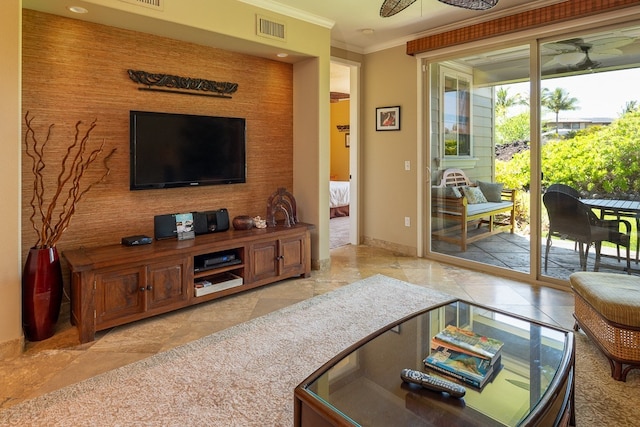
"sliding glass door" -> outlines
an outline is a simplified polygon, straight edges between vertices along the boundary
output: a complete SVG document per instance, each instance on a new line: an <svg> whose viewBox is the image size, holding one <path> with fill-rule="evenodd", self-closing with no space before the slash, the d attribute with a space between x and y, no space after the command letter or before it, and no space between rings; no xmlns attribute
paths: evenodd
<svg viewBox="0 0 640 427"><path fill-rule="evenodd" d="M529 85L529 45L521 45L429 63L428 69L430 133L428 162L431 182L429 198L431 252L528 273L530 269L529 255L530 251L527 206L529 174L512 167L526 157L530 142L528 97Z"/></svg>
<svg viewBox="0 0 640 427"><path fill-rule="evenodd" d="M626 255L629 248L631 272L638 273L638 225L640 221L640 145L638 139L640 132L640 93L632 87L639 87L640 73L638 66L640 27L634 26L572 34L552 39L541 44L541 143L541 160L543 201L541 218L542 240L541 263L543 276L566 280L571 273L585 269L592 271L596 268L597 246L601 244L601 256L599 271L626 273L627 266ZM571 211L563 200L568 197L554 194L559 189L578 199L576 211ZM580 209L592 215L590 220L580 221ZM569 218L570 227L566 227L561 218ZM598 231L606 226L604 235Z"/></svg>
<svg viewBox="0 0 640 427"><path fill-rule="evenodd" d="M624 26L587 32L557 35L548 39L453 56L436 60L424 59L426 94L425 103L427 135L425 154L429 183L425 205L429 219L425 239L427 252L437 258L461 260L461 264L476 263L529 275L529 277L564 284L573 271L594 270L596 246L602 241L601 271L626 273L626 251L629 246L632 272L638 272L640 209L640 147L636 136L640 133L640 92L634 89L640 79L640 26ZM619 238L576 237L572 231L556 229L543 195L551 188L570 188L591 221L591 226L605 227ZM514 203L514 210L491 209L490 203ZM502 190L515 190L515 195Z"/></svg>

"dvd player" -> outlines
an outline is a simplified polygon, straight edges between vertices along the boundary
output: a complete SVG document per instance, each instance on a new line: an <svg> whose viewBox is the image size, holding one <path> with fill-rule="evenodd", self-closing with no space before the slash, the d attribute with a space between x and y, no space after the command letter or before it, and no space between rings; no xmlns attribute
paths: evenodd
<svg viewBox="0 0 640 427"><path fill-rule="evenodd" d="M208 258L204 260L204 267L209 267L237 259L234 253L230 253L228 254L221 254L217 256L211 257L213 258Z"/></svg>
<svg viewBox="0 0 640 427"><path fill-rule="evenodd" d="M214 269L232 265L241 264L241 260L239 259L235 259L228 261L206 266L198 266L194 267L194 272L200 272Z"/></svg>

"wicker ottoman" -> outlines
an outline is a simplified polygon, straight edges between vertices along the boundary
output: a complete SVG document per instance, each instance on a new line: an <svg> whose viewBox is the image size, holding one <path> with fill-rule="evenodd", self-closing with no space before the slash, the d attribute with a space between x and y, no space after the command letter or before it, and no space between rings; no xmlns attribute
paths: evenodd
<svg viewBox="0 0 640 427"><path fill-rule="evenodd" d="M575 330L581 329L594 341L609 360L611 367L612 377L616 380L625 381L628 373L631 369L640 368L640 277L609 273L587 272L577 272L570 276L571 285L575 298L575 307L574 316L576 320Z"/></svg>

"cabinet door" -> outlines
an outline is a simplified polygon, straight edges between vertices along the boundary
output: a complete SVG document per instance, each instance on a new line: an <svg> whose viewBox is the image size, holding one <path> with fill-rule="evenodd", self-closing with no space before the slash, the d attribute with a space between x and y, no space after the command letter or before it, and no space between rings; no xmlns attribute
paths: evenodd
<svg viewBox="0 0 640 427"><path fill-rule="evenodd" d="M164 309L169 306L175 305L180 307L188 299L186 274L186 259L177 260L173 259L162 263L156 263L152 264L147 267L146 298L147 296L147 310L152 311L156 309Z"/></svg>
<svg viewBox="0 0 640 427"><path fill-rule="evenodd" d="M271 240L269 241L259 242L250 245L249 255L250 263L250 272L251 282L277 277L279 273L278 270L278 240Z"/></svg>
<svg viewBox="0 0 640 427"><path fill-rule="evenodd" d="M100 273L95 276L95 320L97 329L105 328L122 323L121 319L143 313L145 310L145 294L146 272L145 268L141 266L109 272Z"/></svg>
<svg viewBox="0 0 640 427"><path fill-rule="evenodd" d="M299 236L279 240L280 242L280 257L281 263L279 275L288 277L300 275L305 273L306 258L305 239Z"/></svg>

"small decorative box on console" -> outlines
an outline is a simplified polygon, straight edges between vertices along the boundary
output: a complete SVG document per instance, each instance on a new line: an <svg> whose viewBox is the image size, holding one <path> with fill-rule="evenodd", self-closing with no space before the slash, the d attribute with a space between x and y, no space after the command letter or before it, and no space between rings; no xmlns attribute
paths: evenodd
<svg viewBox="0 0 640 427"><path fill-rule="evenodd" d="M152 243L153 239L151 237L144 235L137 235L133 236L123 237L121 241L121 244L127 246L131 246L144 245Z"/></svg>

